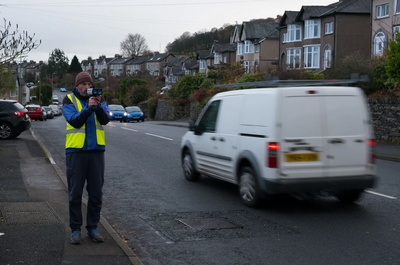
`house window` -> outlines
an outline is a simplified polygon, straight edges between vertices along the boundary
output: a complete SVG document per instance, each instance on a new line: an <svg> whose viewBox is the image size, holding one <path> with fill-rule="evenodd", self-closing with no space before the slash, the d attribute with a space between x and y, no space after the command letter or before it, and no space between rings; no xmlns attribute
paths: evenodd
<svg viewBox="0 0 400 265"><path fill-rule="evenodd" d="M325 34L332 34L333 32L333 22L328 22L330 23L325 23Z"/></svg>
<svg viewBox="0 0 400 265"><path fill-rule="evenodd" d="M244 54L244 44L242 43L238 43L237 46L237 55L241 55Z"/></svg>
<svg viewBox="0 0 400 265"><path fill-rule="evenodd" d="M393 39L395 40L397 37L397 33L400 32L400 26L394 26L393 29Z"/></svg>
<svg viewBox="0 0 400 265"><path fill-rule="evenodd" d="M214 53L214 64L220 64L220 63L222 60L222 54L220 53Z"/></svg>
<svg viewBox="0 0 400 265"><path fill-rule="evenodd" d="M385 46L386 39L384 33L382 32L378 32L380 33L377 33L374 39L374 55L383 55L383 51Z"/></svg>
<svg viewBox="0 0 400 265"><path fill-rule="evenodd" d="M292 49L287 49L287 53L286 64L287 68L292 69L298 69L300 68L301 56L301 48L290 48Z"/></svg>
<svg viewBox="0 0 400 265"><path fill-rule="evenodd" d="M223 62L226 63L227 63L227 56L225 54L223 57Z"/></svg>
<svg viewBox="0 0 400 265"><path fill-rule="evenodd" d="M283 33L282 36L282 41L283 43L288 42L288 33Z"/></svg>
<svg viewBox="0 0 400 265"><path fill-rule="evenodd" d="M395 0L395 14L396 14L400 13L400 0Z"/></svg>
<svg viewBox="0 0 400 265"><path fill-rule="evenodd" d="M306 39L315 38L320 38L320 20L306 20L305 23L305 34L304 38Z"/></svg>
<svg viewBox="0 0 400 265"><path fill-rule="evenodd" d="M287 42L301 41L301 25L297 24L290 24L292 25L288 25L287 32Z"/></svg>
<svg viewBox="0 0 400 265"><path fill-rule="evenodd" d="M254 53L254 44L250 41L245 41L245 45L244 43L245 48L244 53Z"/></svg>
<svg viewBox="0 0 400 265"><path fill-rule="evenodd" d="M376 16L377 18L381 18L388 17L389 15L389 4L382 4L384 5L380 5L376 7Z"/></svg>
<svg viewBox="0 0 400 265"><path fill-rule="evenodd" d="M317 46L318 45L314 46L308 46L304 47L304 67L307 68L319 68L320 49L319 45Z"/></svg>
<svg viewBox="0 0 400 265"><path fill-rule="evenodd" d="M252 61L245 61L244 64L244 66L246 73L252 73L253 63Z"/></svg>
<svg viewBox="0 0 400 265"><path fill-rule="evenodd" d="M332 67L331 66L331 59L332 61L331 54L332 54L331 51L331 46L330 48L329 46L325 48L324 53L324 69Z"/></svg>
<svg viewBox="0 0 400 265"><path fill-rule="evenodd" d="M206 69L206 63L204 59L201 59L199 63L199 69Z"/></svg>
<svg viewBox="0 0 400 265"><path fill-rule="evenodd" d="M255 46L257 54L259 51L260 53L260 44L258 44Z"/></svg>

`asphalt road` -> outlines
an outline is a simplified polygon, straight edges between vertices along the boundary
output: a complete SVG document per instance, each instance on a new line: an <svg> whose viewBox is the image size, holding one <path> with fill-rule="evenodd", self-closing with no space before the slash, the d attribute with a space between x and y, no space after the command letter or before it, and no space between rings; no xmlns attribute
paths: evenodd
<svg viewBox="0 0 400 265"><path fill-rule="evenodd" d="M400 221L399 206L400 191L398 175L400 163L378 160L378 175L380 179L377 187L364 194L361 200L352 205L344 205L330 197L308 197L296 198L288 196L281 196L257 210L247 208L241 204L236 186L205 177L199 183L192 183L185 180L181 171L179 153L181 136L186 132L185 128L161 125L147 121L143 123L126 123L112 122L105 127L106 137L106 177L104 189L104 202L102 214L145 264L316 264L396 264L400 259ZM32 127L36 135L48 149L57 165L65 172L64 144L65 140L65 121L61 115L54 119L45 121L33 121Z"/></svg>

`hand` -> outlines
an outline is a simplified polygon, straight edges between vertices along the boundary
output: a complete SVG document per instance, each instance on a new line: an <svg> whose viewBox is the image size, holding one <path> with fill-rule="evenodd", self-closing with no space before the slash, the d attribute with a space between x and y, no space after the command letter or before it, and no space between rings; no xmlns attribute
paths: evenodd
<svg viewBox="0 0 400 265"><path fill-rule="evenodd" d="M99 95L95 95L97 96L90 97L89 100L89 108L91 108L93 106L98 106L100 104L101 96Z"/></svg>

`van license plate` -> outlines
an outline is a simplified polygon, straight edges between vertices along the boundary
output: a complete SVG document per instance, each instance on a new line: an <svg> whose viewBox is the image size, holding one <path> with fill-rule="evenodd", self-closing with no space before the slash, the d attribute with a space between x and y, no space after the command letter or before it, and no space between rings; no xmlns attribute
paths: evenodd
<svg viewBox="0 0 400 265"><path fill-rule="evenodd" d="M286 154L286 161L289 162L304 162L317 161L319 160L318 155L317 153L299 153L297 154Z"/></svg>

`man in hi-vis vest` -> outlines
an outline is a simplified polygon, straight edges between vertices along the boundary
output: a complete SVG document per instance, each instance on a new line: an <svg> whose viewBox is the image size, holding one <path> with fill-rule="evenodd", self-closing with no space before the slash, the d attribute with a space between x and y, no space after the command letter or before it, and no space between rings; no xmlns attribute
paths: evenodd
<svg viewBox="0 0 400 265"><path fill-rule="evenodd" d="M66 134L66 161L69 196L69 211L70 227L72 231L70 243L76 245L81 243L81 227L83 223L81 207L83 190L86 182L86 187L88 194L87 217L87 237L98 243L104 242L104 240L97 230L97 226L100 219L100 213L102 206L102 189L104 181L105 161L104 157L105 147L105 136L103 126L107 124L110 120L109 115L109 110L106 103L101 95L89 96L86 90L92 86L92 79L89 73L85 72L81 72L76 77L75 84L76 88L73 92L64 97L63 104L63 115L67 121Z"/></svg>

